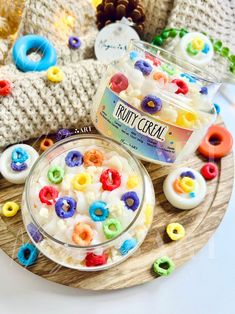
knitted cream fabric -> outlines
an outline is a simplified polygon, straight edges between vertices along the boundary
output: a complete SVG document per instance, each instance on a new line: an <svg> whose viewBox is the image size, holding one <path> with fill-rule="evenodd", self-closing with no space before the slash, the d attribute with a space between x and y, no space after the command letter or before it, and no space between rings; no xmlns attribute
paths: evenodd
<svg viewBox="0 0 235 314"><path fill-rule="evenodd" d="M4 147L8 144L41 136L43 134L54 132L60 127L68 128L75 127L77 128L82 126L91 124L90 115L90 106L100 78L104 70L104 66L95 60L83 60L77 64L61 67L65 75L64 80L57 85L47 80L44 72L30 72L21 74L16 70L14 65L5 66L0 75L6 76L8 72L8 77L13 85L13 93L11 96L2 98L0 108L0 147Z"/></svg>
<svg viewBox="0 0 235 314"><path fill-rule="evenodd" d="M146 18L145 25L145 30L144 39L148 41L151 41L156 34L157 34L165 27L167 23L168 17L172 9L174 0L142 0L141 3L143 4L145 11Z"/></svg>
<svg viewBox="0 0 235 314"><path fill-rule="evenodd" d="M26 34L38 34L46 37L54 46L57 52L58 64L66 64L72 62L76 62L80 60L94 57L94 41L98 31L95 24L95 12L89 1L85 0L26 0L21 22L17 36L18 38ZM68 45L68 40L71 35L80 37L82 43L81 48L78 50L69 49ZM6 62L11 63L11 52Z"/></svg>
<svg viewBox="0 0 235 314"><path fill-rule="evenodd" d="M12 93L9 97L0 97L0 147L31 138L37 137L43 134L55 131L61 127L77 127L87 124L91 124L89 111L93 96L95 92L102 71L104 71L103 65L94 60L80 61L94 56L93 50L94 44L94 40L97 32L95 24L94 11L89 1L83 0L26 0L25 7L17 36L18 38L25 34L39 34L45 36L52 42L56 49L58 58L58 64L62 69L65 75L64 79L61 83L57 84L52 83L47 80L45 72L39 72L25 73L18 71L12 63L12 51L8 51L8 56L5 61L6 65L0 68L0 79L8 79L13 85ZM78 50L73 50L68 47L68 38L72 35L78 36L81 40L82 44ZM9 46L5 42L3 51L6 55Z"/></svg>

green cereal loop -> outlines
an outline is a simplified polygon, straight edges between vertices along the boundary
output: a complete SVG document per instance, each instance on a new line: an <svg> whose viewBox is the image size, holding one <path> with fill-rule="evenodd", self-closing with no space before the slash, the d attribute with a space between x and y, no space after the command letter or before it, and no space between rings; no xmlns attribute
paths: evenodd
<svg viewBox="0 0 235 314"><path fill-rule="evenodd" d="M167 74L171 76L175 74L176 73L176 69L172 66L168 64L164 63L162 63L161 67L163 71L167 73Z"/></svg>
<svg viewBox="0 0 235 314"><path fill-rule="evenodd" d="M192 45L192 43L189 43L186 50L190 55L196 55L200 52L198 50L193 48Z"/></svg>
<svg viewBox="0 0 235 314"><path fill-rule="evenodd" d="M112 218L106 220L103 225L103 231L107 239L111 239L115 237L122 232L122 226L119 220Z"/></svg>
<svg viewBox="0 0 235 314"><path fill-rule="evenodd" d="M174 270L175 269L175 265L173 261L168 257L166 256L164 256L159 258L154 262L153 267L153 269L156 274L162 276L167 276L171 274Z"/></svg>
<svg viewBox="0 0 235 314"><path fill-rule="evenodd" d="M61 183L64 177L64 171L61 167L57 166L52 166L48 171L47 175L48 179L51 183L57 184Z"/></svg>

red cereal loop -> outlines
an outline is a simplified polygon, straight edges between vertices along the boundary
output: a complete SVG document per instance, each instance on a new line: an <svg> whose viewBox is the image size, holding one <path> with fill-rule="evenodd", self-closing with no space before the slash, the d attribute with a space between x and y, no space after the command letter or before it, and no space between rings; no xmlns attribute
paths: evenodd
<svg viewBox="0 0 235 314"><path fill-rule="evenodd" d="M11 92L11 88L12 90L10 82L6 80L0 80L0 96L6 96L10 94Z"/></svg>
<svg viewBox="0 0 235 314"><path fill-rule="evenodd" d="M145 55L146 59L148 59L152 61L153 63L153 65L157 66L161 65L161 61L156 57L153 56L153 55L146 53Z"/></svg>
<svg viewBox="0 0 235 314"><path fill-rule="evenodd" d="M216 164L212 163L206 163L201 169L201 173L203 177L207 180L211 180L215 178L218 174L218 168Z"/></svg>
<svg viewBox="0 0 235 314"><path fill-rule="evenodd" d="M177 94L181 93L183 94L187 94L188 92L188 87L187 85L183 80L179 79L176 79L172 80L172 83L175 83L178 87L177 91L175 93Z"/></svg>
<svg viewBox="0 0 235 314"><path fill-rule="evenodd" d="M103 265L107 263L107 258L108 258L107 254L103 253L102 255L97 255L93 253L89 253L86 255L85 262L87 267L98 266L99 266Z"/></svg>
<svg viewBox="0 0 235 314"><path fill-rule="evenodd" d="M41 202L44 203L48 205L54 205L56 203L56 199L58 196L58 190L51 186L45 186L40 190L39 195L39 197Z"/></svg>
<svg viewBox="0 0 235 314"><path fill-rule="evenodd" d="M121 176L117 170L113 169L105 169L107 170L103 171L100 177L100 181L102 184L103 191L104 190L112 191L120 186L121 182Z"/></svg>
<svg viewBox="0 0 235 314"><path fill-rule="evenodd" d="M123 74L122 73L118 73L114 75L113 75L111 79L110 80L109 85L112 90L117 93L121 93L119 92L126 90L129 84L128 81L127 77Z"/></svg>

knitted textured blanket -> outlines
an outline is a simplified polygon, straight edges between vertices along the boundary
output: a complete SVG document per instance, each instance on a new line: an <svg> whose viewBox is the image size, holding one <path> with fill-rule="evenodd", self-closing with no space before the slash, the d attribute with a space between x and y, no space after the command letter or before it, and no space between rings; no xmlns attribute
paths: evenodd
<svg viewBox="0 0 235 314"><path fill-rule="evenodd" d="M0 97L0 147L39 136L43 134L56 131L59 127L72 128L91 123L89 111L96 88L105 66L90 58L94 58L93 50L95 38L98 32L95 25L95 12L88 0L26 0L22 18L16 38L26 34L39 34L45 36L52 42L56 49L58 57L58 64L63 70L65 77L61 83L55 84L48 82L44 72L25 73L18 71L12 63L11 50L9 40L1 40L0 45L0 64L5 64L0 69L0 79L6 79L12 82L13 88L11 95L4 97ZM231 48L235 49L235 36L231 35L235 33L235 0L142 0L146 14L146 18L144 39L150 40L161 30L165 27L183 27L191 30L206 31L210 35L221 40ZM79 36L82 42L81 49L73 50L68 47L68 38L72 35ZM216 60L211 69L219 68Z"/></svg>

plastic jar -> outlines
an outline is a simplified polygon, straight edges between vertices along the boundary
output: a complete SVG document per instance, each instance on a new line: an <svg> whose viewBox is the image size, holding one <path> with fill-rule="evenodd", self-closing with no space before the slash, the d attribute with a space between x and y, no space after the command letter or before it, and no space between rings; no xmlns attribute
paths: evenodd
<svg viewBox="0 0 235 314"><path fill-rule="evenodd" d="M93 124L100 133L124 145L139 158L150 162L168 165L182 162L190 157L196 150L209 127L216 120L216 110L211 102L220 85L213 76L195 67L172 54L162 49L147 43L139 41L133 41L126 55L120 60L109 65L102 79L96 95L91 113Z"/></svg>
<svg viewBox="0 0 235 314"><path fill-rule="evenodd" d="M121 262L134 253L144 240L152 222L155 200L154 191L151 179L142 165L123 147L110 140L94 135L76 135L59 142L42 154L34 165L27 179L23 195L22 206L22 215L25 227L32 241L43 254L58 264L71 268L86 271L95 271L109 268ZM92 240L85 245L74 241L75 227L79 224L86 224L92 231ZM59 200L66 196L73 199L76 204L70 217L61 217L61 212L57 212ZM115 186L113 190L107 190L101 179L102 174L108 169L113 169L115 174L119 173L121 182L115 181ZM90 209L95 202L102 202L106 209L106 216L99 221L92 220ZM111 219L118 220L120 229L115 235L106 237L104 226ZM133 200L127 200L127 192L135 193L138 199L134 206ZM73 208L69 205L69 201L63 201L62 208L66 214ZM56 190L57 194L46 192L42 195L42 189L49 186ZM79 185L79 190L74 183L74 178L80 174ZM106 183L112 186L115 179L108 176ZM90 178L85 185L81 178L84 174ZM51 171L54 171L53 176L56 182L51 183ZM80 233L80 238L87 239L84 235ZM94 156L94 151L99 151L98 155ZM112 234L113 227L111 222L110 229ZM89 163L96 162L96 166ZM100 154L104 157L99 160ZM68 154L74 151L78 153Z"/></svg>

